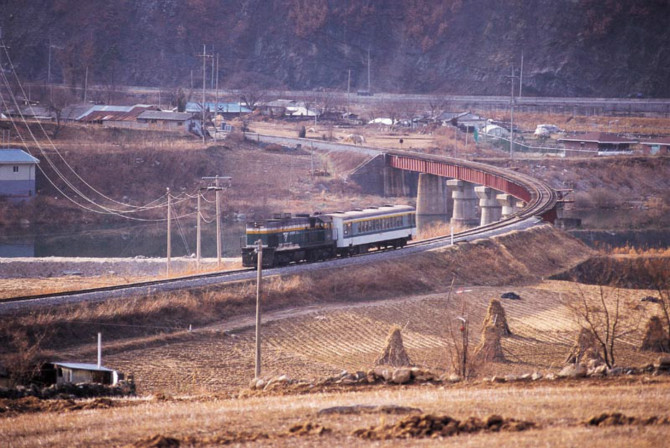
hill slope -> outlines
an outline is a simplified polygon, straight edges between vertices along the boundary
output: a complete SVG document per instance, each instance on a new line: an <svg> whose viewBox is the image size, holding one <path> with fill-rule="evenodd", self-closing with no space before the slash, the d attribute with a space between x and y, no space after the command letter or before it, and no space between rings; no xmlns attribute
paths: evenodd
<svg viewBox="0 0 670 448"><path fill-rule="evenodd" d="M236 89L250 84L297 89L327 88L346 89L350 69L352 89L367 88L367 58L370 50L372 90L380 91L508 94L511 65L518 67L524 53L524 94L531 95L572 96L622 96L641 93L647 96L670 97L670 31L664 18L670 17L670 7L667 1L628 2L619 0L539 1L534 2L483 0L340 1L324 0L190 0L178 1L138 0L108 1L48 0L3 0L0 25L22 76L35 80L47 79L49 42L52 46L52 79L71 85L82 85L87 66L91 82L98 84L156 85L169 86L201 83L203 43L212 52L220 54L221 83Z"/></svg>

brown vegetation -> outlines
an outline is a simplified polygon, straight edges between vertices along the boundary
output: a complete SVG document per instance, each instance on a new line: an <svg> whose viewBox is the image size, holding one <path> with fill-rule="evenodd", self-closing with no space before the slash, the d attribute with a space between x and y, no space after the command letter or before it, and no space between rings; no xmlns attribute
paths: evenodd
<svg viewBox="0 0 670 448"><path fill-rule="evenodd" d="M598 346L598 343L592 331L582 327L577 335L573 346L565 361L567 363L578 364L582 363L586 364L589 360L595 360L599 362L603 362L603 359Z"/></svg>
<svg viewBox="0 0 670 448"><path fill-rule="evenodd" d="M490 326L497 328L501 336L511 336L512 332L509 328L504 308L499 299L491 299L484 321L482 325L483 329Z"/></svg>
<svg viewBox="0 0 670 448"><path fill-rule="evenodd" d="M652 316L647 323L646 326L640 349L644 351L661 352L670 352L670 339L661 319L659 316Z"/></svg>
<svg viewBox="0 0 670 448"><path fill-rule="evenodd" d="M402 340L401 329L399 326L393 326L391 329L387 338L384 350L380 357L375 360L375 365L386 365L395 367L408 366L412 366L410 359L405 350L404 345Z"/></svg>
<svg viewBox="0 0 670 448"><path fill-rule="evenodd" d="M483 328L482 333L481 341L475 350L474 355L479 362L502 362L506 361L501 342L502 338L501 329L494 325L488 325Z"/></svg>

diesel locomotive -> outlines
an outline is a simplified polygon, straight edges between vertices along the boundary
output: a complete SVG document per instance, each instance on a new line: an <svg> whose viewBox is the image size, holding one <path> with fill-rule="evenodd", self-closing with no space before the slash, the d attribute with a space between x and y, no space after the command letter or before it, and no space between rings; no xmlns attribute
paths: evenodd
<svg viewBox="0 0 670 448"><path fill-rule="evenodd" d="M286 265L293 262L316 261L364 253L371 249L400 248L416 236L416 217L414 208L402 205L390 206L391 205L342 212L306 214L293 216L288 214L276 215L271 219L248 222L242 249L242 261L244 267L257 267L258 259L258 240L262 242L263 252L262 263L263 267L273 267Z"/></svg>

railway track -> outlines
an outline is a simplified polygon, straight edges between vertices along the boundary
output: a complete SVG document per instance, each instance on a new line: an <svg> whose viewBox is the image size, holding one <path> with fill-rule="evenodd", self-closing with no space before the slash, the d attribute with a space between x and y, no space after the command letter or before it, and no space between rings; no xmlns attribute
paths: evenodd
<svg viewBox="0 0 670 448"><path fill-rule="evenodd" d="M234 282L255 279L255 271L251 269L240 270L200 274L174 278L141 282L74 291L18 297L0 301L0 314L6 314L24 308L39 306L52 306L80 302L98 302L107 300L132 297L149 294L200 288ZM522 230L536 225L541 221L540 217L554 208L559 198L557 192L544 182L525 175L480 163L460 161L459 162L523 185L529 192L531 198L523 209L511 217L485 226L481 226L454 234L453 239L454 243L489 237L515 230ZM294 274L322 269L373 262L377 259L391 258L429 250L451 244L451 236L442 236L410 243L405 249L385 251L375 251L353 257L335 259L317 263L294 265L266 270L266 275ZM430 159L435 157L421 156Z"/></svg>

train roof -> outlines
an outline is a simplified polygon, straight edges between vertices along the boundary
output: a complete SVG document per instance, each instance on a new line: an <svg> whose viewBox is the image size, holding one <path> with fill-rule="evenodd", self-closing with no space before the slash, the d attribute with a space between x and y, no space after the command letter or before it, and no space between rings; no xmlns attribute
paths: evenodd
<svg viewBox="0 0 670 448"><path fill-rule="evenodd" d="M308 225L312 219L327 223L331 222L332 218L326 214L315 214L311 215L303 214L294 215L288 214L281 214L272 218L255 220L255 221L247 221L247 228L257 228L261 227L274 228L280 228L289 225Z"/></svg>
<svg viewBox="0 0 670 448"><path fill-rule="evenodd" d="M350 211L329 213L328 215L334 218L351 219L357 219L371 217L390 215L394 215L400 213L406 213L415 211L413 207L405 205L387 205L379 207L372 207Z"/></svg>

